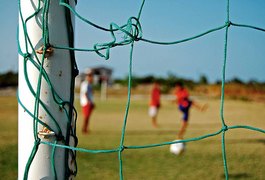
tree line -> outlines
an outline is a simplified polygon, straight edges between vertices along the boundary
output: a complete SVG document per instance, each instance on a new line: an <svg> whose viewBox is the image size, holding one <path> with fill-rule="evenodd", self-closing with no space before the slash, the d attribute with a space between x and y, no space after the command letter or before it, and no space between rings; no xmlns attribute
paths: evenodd
<svg viewBox="0 0 265 180"><path fill-rule="evenodd" d="M197 85L208 85L209 83L207 76L203 75L200 76L198 81L192 80L194 79L189 79L180 77L173 74L168 74L168 76L166 77L157 77L152 75L144 76L132 76L132 86L135 87L140 84L149 84L155 81L160 83L161 84L170 88L174 87L177 82L182 82L186 86L190 88L192 88ZM225 81L227 82L226 83L236 84L249 85L265 85L265 82L260 82L256 80L250 80L247 82L244 81L236 77ZM115 79L114 82L122 85L127 85L128 81L128 77L124 77L126 78L119 79ZM217 80L213 83L210 84L221 84L222 82L221 80Z"/></svg>
<svg viewBox="0 0 265 180"><path fill-rule="evenodd" d="M18 84L18 74L17 72L9 71L8 72L1 74L0 75L0 88L11 87L16 87Z"/></svg>
<svg viewBox="0 0 265 180"><path fill-rule="evenodd" d="M185 84L188 88L192 88L197 85L207 85L210 83L205 75L200 76L198 81L193 80L191 79L183 78L171 73L170 73L165 77L157 77L152 75L142 76L132 76L132 87L136 87L137 85L144 84L149 84L154 82L155 81L159 82L165 89L165 91L170 88L174 87L177 82L181 82ZM18 72L9 71L8 72L0 74L0 88L10 87L14 87L18 86ZM226 83L242 84L247 85L258 85L265 86L265 82L260 82L255 80L251 80L247 82L246 82L236 77L226 81ZM113 82L116 84L120 84L126 86L127 86L128 82L128 75L127 77L114 79ZM217 80L214 84L221 84L221 80Z"/></svg>

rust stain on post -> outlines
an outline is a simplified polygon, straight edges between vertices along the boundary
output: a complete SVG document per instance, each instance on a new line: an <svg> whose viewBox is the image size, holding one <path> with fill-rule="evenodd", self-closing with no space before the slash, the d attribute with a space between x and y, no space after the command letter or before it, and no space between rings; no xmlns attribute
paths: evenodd
<svg viewBox="0 0 265 180"><path fill-rule="evenodd" d="M55 132L52 131L45 127L43 127L43 129L38 132L39 135L44 138L47 139L51 137L55 136Z"/></svg>
<svg viewBox="0 0 265 180"><path fill-rule="evenodd" d="M50 46L46 47L45 55L44 52L44 46L43 45L39 48L41 49L36 50L36 53L41 54L43 55L43 53L45 58L46 58L50 57L53 53L54 51L52 47Z"/></svg>
<svg viewBox="0 0 265 180"><path fill-rule="evenodd" d="M63 76L62 75L62 70L60 70L59 73L59 77Z"/></svg>

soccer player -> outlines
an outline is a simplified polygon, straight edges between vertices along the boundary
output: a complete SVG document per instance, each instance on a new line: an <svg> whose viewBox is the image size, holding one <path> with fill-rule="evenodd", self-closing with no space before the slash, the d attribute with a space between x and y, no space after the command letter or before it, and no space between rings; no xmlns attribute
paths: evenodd
<svg viewBox="0 0 265 180"><path fill-rule="evenodd" d="M175 91L176 101L179 109L182 113L183 114L181 126L178 136L179 139L183 139L184 134L188 125L189 115L189 111L192 106L201 111L202 111L206 110L207 106L205 105L202 106L193 101L189 98L189 94L187 89L183 86L183 83L179 82L177 84L176 82Z"/></svg>
<svg viewBox="0 0 265 180"><path fill-rule="evenodd" d="M160 87L158 82L154 82L151 92L151 97L149 105L149 116L150 116L152 121L152 125L156 128L158 127L157 121L157 117L158 111L160 107Z"/></svg>
<svg viewBox="0 0 265 180"><path fill-rule="evenodd" d="M86 77L85 81L82 82L80 88L80 103L82 107L83 117L82 133L85 134L89 133L89 122L91 114L95 106L93 96L93 91L92 87L93 79L93 73L91 69L87 69L89 70L86 70Z"/></svg>

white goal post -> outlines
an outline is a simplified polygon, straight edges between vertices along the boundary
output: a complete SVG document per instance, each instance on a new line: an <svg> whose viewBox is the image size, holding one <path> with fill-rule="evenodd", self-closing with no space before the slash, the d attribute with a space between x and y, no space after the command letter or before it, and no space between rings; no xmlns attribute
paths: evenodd
<svg viewBox="0 0 265 180"><path fill-rule="evenodd" d="M58 140L55 135L58 129L56 126L52 117L56 120L61 130L63 138L67 133L67 126L69 126L69 117L67 118L65 111L54 101L54 97L50 87L44 77L40 74L40 70L24 57L19 54L19 80L18 97L20 102L18 116L19 116L18 125L19 132L18 153L18 179L23 179L26 170L26 166L29 162L29 158L32 153L32 149L36 146L36 139L35 134L43 142L48 142L53 143L57 140L57 144L65 144L62 140ZM43 24L43 11L45 3L49 3L47 7L49 12L46 19L48 24L49 42L51 46L64 46L69 47L69 39L65 15L66 7L59 5L60 0L20 0L19 31L19 45L23 53L29 52L30 55L39 66L42 66L40 62L43 55L41 52L43 47L43 28L46 24ZM66 163L70 169L74 167L73 160L67 153L69 150L62 148L55 148L55 153L53 153L54 147L46 144L40 143L29 168L27 178L30 179L55 179L53 166L51 162L54 154L54 163L57 179L72 179L73 176L66 177ZM43 68L47 74L55 91L62 100L70 103L71 93L71 80L73 75L70 54L69 50L51 48L50 54L45 57L43 63ZM32 116L34 114L39 116L35 117L56 131L45 131L43 124L37 123L37 128L34 133L34 121L36 122ZM37 14L26 22L26 19L35 13L39 6L41 9ZM64 108L69 112L69 116L74 116L68 105ZM75 0L70 0L70 6L75 7ZM69 144L74 147L74 142L70 138ZM71 19L74 25L74 17L71 15ZM40 101L44 104L36 106L36 105ZM29 46L31 41L33 49ZM40 94L37 98L38 90ZM22 22L26 23L24 27ZM71 127L75 126L73 122ZM29 83L25 80L28 78ZM30 89L29 84L33 88ZM37 56L39 60L37 62ZM36 53L36 57L34 55Z"/></svg>

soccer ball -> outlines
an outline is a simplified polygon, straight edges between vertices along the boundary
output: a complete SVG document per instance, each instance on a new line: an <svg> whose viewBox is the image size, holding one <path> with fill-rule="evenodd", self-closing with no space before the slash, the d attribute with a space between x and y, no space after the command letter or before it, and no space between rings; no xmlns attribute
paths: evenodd
<svg viewBox="0 0 265 180"><path fill-rule="evenodd" d="M184 152L185 148L185 144L181 142L179 143L171 144L170 147L170 152L176 155L179 155ZM175 142L178 141L180 140L175 140Z"/></svg>

